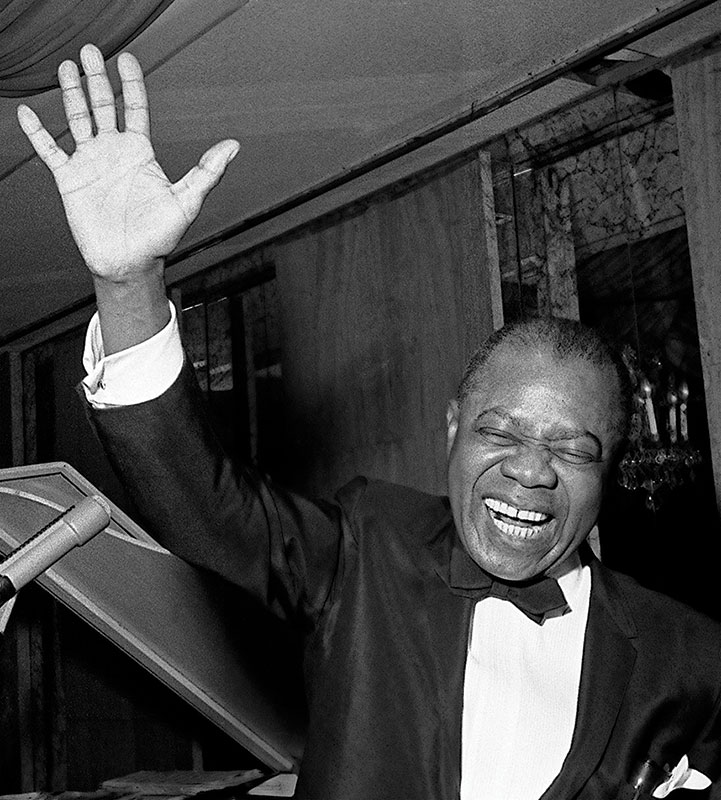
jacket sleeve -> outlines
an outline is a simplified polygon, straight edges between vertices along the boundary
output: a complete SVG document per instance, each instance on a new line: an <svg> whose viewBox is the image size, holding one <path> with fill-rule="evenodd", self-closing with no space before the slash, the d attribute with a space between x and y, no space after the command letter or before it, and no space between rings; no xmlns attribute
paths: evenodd
<svg viewBox="0 0 721 800"><path fill-rule="evenodd" d="M705 728L689 754L689 766L701 772L713 782L706 792L694 792L693 795L701 798L706 797L710 800L721 800L721 692L717 697ZM690 790L686 793L691 795Z"/></svg>
<svg viewBox="0 0 721 800"><path fill-rule="evenodd" d="M140 404L101 410L89 408L89 415L109 458L136 507L141 525L163 546L190 563L213 572L239 586L281 618L313 626L325 604L342 560L342 539L349 534L348 520L338 504L311 501L273 486L247 467L236 467L225 454L211 429L193 372L187 361L175 383L159 398Z"/></svg>

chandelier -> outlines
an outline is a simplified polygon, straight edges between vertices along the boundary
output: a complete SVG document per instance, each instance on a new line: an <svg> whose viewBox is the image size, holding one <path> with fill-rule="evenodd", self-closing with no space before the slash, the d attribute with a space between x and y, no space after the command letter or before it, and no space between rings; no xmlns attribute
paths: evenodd
<svg viewBox="0 0 721 800"><path fill-rule="evenodd" d="M688 412L689 390L686 380L678 381L674 372L664 367L660 357L654 356L643 370L640 366L637 355L630 346L625 346L622 356L630 375L634 391L634 404L628 450L620 464L618 479L621 486L632 491L643 491L646 496L646 507L652 511L658 510L666 493L693 479L695 469L701 461L701 454L690 444L688 429Z"/></svg>

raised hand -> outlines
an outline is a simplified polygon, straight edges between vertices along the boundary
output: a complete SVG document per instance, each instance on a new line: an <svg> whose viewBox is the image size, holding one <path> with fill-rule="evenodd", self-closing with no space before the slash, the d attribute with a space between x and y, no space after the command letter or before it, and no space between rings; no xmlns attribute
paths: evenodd
<svg viewBox="0 0 721 800"><path fill-rule="evenodd" d="M76 144L75 152L69 156L58 146L31 109L23 105L18 108L19 123L39 156L50 169L56 181L73 235L91 272L104 279L123 281L153 265L171 252L196 216L206 195L219 180L227 164L237 152L238 144L231 140L221 142L206 152L196 166L175 184L171 184L156 160L150 140L149 116L142 71L138 62L129 52L119 55L118 70L121 78L125 111L125 131L117 130L114 98L101 52L94 45L85 45L81 51L81 62L86 74L92 119L81 83L78 68L73 61L63 61L58 71L68 125Z"/></svg>
<svg viewBox="0 0 721 800"><path fill-rule="evenodd" d="M83 90L77 64L65 60L57 70L68 124L77 148L70 156L62 150L28 106L18 106L18 121L35 150L54 175L71 231L83 257L94 277L104 336L112 351L153 333L167 318L167 304L164 299L163 259L173 250L199 212L205 196L220 179L226 167L238 151L238 142L226 139L209 149L185 176L172 185L156 160L151 143L148 107L142 69L133 55L123 52L117 60L123 95L125 130L118 131L113 93L100 49L88 43L79 54L87 80L90 110Z"/></svg>

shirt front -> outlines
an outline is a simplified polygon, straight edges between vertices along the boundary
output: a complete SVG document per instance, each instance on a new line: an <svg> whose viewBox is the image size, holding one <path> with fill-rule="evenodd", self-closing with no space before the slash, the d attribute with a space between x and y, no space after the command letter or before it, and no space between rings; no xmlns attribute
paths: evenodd
<svg viewBox="0 0 721 800"><path fill-rule="evenodd" d="M540 626L507 601L489 597L476 604L472 618L464 684L462 737L461 800L537 800L557 776L570 749L576 719L585 633L588 617L591 584L590 567L582 567L578 555L574 553L555 574L570 608L568 613L548 618Z"/></svg>

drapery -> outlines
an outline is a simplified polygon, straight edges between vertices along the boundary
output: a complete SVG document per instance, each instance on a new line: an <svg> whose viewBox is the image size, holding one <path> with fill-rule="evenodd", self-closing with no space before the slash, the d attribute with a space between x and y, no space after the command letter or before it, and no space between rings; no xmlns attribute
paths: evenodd
<svg viewBox="0 0 721 800"><path fill-rule="evenodd" d="M118 52L131 41L161 13L174 0L0 0L0 96L17 97L29 96L57 87L57 67L65 59L77 60L80 47L87 42L97 45L107 58Z"/></svg>

